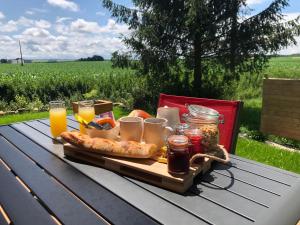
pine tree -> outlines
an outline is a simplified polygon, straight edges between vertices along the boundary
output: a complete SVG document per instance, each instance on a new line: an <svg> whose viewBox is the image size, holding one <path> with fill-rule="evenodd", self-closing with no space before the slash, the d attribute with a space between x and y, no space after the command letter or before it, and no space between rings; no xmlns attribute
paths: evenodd
<svg viewBox="0 0 300 225"><path fill-rule="evenodd" d="M203 79L212 65L222 66L224 73L224 81L229 82L238 78L243 71L254 72L260 72L268 61L268 55L277 51L291 44L296 44L295 36L300 34L300 29L298 19L286 22L283 21L282 11L288 4L288 0L274 0L266 9L259 13L246 18L246 0L159 0L132 0L135 8L131 9L115 3L110 0L103 0L103 6L110 10L113 16L120 22L127 23L131 32L130 37L124 37L123 41L132 51L132 55L136 55L141 62L143 73L150 75L160 82L168 82L172 77L175 71L182 71L183 66L186 75L191 70L193 81L193 95L201 95L201 88L203 84ZM176 74L175 81L180 76Z"/></svg>

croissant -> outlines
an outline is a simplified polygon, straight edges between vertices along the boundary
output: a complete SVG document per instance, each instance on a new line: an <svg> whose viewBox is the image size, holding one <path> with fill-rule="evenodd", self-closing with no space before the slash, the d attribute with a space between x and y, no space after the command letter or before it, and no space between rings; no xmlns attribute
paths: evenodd
<svg viewBox="0 0 300 225"><path fill-rule="evenodd" d="M92 138L87 135L76 132L64 132L60 135L65 141L86 151L108 155L124 157L133 158L149 158L156 153L157 147L155 144L146 144L133 141L124 141L118 142L113 140L102 138Z"/></svg>

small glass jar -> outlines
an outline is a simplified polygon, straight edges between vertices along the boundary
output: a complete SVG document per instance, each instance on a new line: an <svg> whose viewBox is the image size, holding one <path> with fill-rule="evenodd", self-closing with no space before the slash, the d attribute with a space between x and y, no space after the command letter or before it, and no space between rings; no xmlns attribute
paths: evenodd
<svg viewBox="0 0 300 225"><path fill-rule="evenodd" d="M184 135L185 129L186 131L189 127L190 126L186 123L180 123L176 125L175 128L175 134L178 135Z"/></svg>
<svg viewBox="0 0 300 225"><path fill-rule="evenodd" d="M167 156L168 168L168 172L171 174L179 175L186 174L189 172L190 163L189 162L190 156L189 158L188 139L186 136L182 135L173 135L168 138L167 143L168 141L168 152Z"/></svg>
<svg viewBox="0 0 300 225"><path fill-rule="evenodd" d="M219 144L219 124L225 123L224 122L224 117L221 113L220 115L216 110L206 107L197 105L187 105L187 106L189 113L187 114L183 114L182 117L183 121L185 121L190 127L191 128L197 128L201 130L203 138L202 143L203 146L205 151L208 151L215 148L215 146Z"/></svg>
<svg viewBox="0 0 300 225"><path fill-rule="evenodd" d="M203 153L202 140L203 138L201 130L197 128L191 128L186 130L185 129L184 135L188 137L189 141L189 151L190 157L198 153ZM194 161L196 163L201 163L203 160L203 158L199 158Z"/></svg>

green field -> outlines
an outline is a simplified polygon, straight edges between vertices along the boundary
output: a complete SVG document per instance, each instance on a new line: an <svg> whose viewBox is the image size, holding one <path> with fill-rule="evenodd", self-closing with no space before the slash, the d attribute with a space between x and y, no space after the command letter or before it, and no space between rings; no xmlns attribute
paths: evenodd
<svg viewBox="0 0 300 225"><path fill-rule="evenodd" d="M27 106L29 102L34 102L38 105L39 101L44 104L54 99L62 99L70 101L85 98L108 98L117 101L123 101L128 104L132 103L133 99L142 98L145 90L145 79L136 75L133 70L125 69L112 68L110 60L103 62L69 62L47 63L35 63L27 64L23 67L15 64L0 64L0 110L5 110L9 109L14 110L21 107ZM289 78L300 78L300 57L278 57L271 59L268 67L263 71L262 75L244 74L238 83L232 87L234 93L229 96L223 96L232 99L241 99L245 101L252 99L260 99L261 95L262 76Z"/></svg>
<svg viewBox="0 0 300 225"><path fill-rule="evenodd" d="M269 64L269 67L264 71L264 75L268 76L269 77L291 78L296 78L300 79L300 57L294 57L290 56L292 57L280 57L272 58Z"/></svg>
<svg viewBox="0 0 300 225"><path fill-rule="evenodd" d="M65 100L69 106L72 101L89 98L94 99L98 98L105 99L109 99L113 101L123 102L128 110L134 107L146 108L150 104L148 101L154 96L149 95L149 88L146 81L143 77L136 75L133 70L127 69L117 69L111 67L111 62L106 61L104 62L70 62L48 63L37 63L27 64L23 67L13 64L0 64L0 111L15 110L22 108L26 108L30 110L38 108L46 110L48 101L59 99ZM300 57L277 57L271 59L268 67L263 71L261 75L245 74L241 77L240 81L232 87L233 94L223 97L230 99L239 99L244 101L244 108L242 114L241 127L241 131L247 134L250 138L261 141L268 139L293 147L300 148L300 143L295 141L273 136L264 136L259 132L261 105L261 86L263 77L300 78ZM247 158L255 160L292 171L300 173L299 168L299 154L287 152L268 146L263 143L239 138L237 149L237 154ZM5 124L20 121L48 117L47 112L38 112L4 116L0 117L0 124ZM125 112L117 108L116 114L121 116Z"/></svg>
<svg viewBox="0 0 300 225"><path fill-rule="evenodd" d="M134 75L132 70L128 69L111 69L111 62L63 62L59 63L33 63L23 66L12 64L0 64L0 110L15 110L19 108L27 107L29 103L37 103L31 107L41 107L41 103L46 105L50 100L62 99L68 102L85 98L108 98L114 101L124 101L128 103L133 100L133 95L143 90L143 79Z"/></svg>

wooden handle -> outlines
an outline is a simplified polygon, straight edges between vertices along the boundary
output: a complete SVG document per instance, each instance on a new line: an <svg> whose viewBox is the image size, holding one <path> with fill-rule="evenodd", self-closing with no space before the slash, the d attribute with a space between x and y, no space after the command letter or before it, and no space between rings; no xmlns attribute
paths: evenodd
<svg viewBox="0 0 300 225"><path fill-rule="evenodd" d="M218 149L220 149L223 153L225 157L225 159L220 158L216 156L207 154L198 153L192 156L192 158L190 160L190 165L192 165L197 158L202 158L206 157L214 160L225 164L229 162L230 161L228 152L226 150L224 147L225 146L218 145Z"/></svg>

